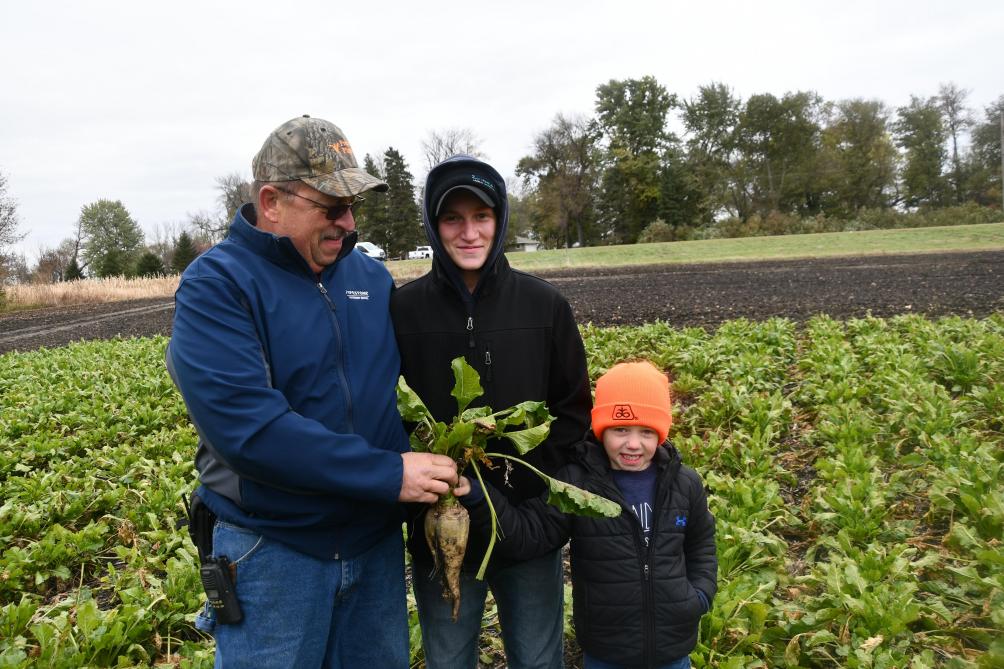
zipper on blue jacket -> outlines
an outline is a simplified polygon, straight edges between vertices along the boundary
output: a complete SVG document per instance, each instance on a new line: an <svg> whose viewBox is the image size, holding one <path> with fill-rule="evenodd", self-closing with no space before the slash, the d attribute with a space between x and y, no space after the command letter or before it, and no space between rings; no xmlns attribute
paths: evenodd
<svg viewBox="0 0 1004 669"><path fill-rule="evenodd" d="M350 432L354 432L353 409L352 398L345 371L344 348L335 306L328 295L328 291L319 280L316 285L331 311L331 317L334 327L336 338L338 353L340 359L338 367L339 378L343 388L346 400L348 428Z"/></svg>

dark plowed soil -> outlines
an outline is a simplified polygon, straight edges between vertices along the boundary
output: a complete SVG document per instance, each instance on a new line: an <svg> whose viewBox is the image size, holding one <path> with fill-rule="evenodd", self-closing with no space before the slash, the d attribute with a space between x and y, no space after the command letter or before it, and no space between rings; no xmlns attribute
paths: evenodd
<svg viewBox="0 0 1004 669"><path fill-rule="evenodd" d="M904 255L703 265L669 265L590 271L587 276L554 274L548 277L570 301L580 323L592 322L598 325L636 324L661 319L678 326L716 326L724 321L742 317L758 321L781 315L800 322L820 313L840 319L870 315L883 317L907 313L920 313L932 316L956 315L982 317L1004 310L1004 252Z"/></svg>
<svg viewBox="0 0 1004 669"><path fill-rule="evenodd" d="M155 298L149 299L58 307L51 307L14 313L0 316L0 354L15 350L22 351L63 346L73 341L95 339L109 339L118 336L125 337L148 336L170 333L173 314L173 300Z"/></svg>
<svg viewBox="0 0 1004 669"><path fill-rule="evenodd" d="M1004 310L1004 251L992 252L935 254L691 265L661 265L590 270L575 269L541 273L568 298L580 322L601 325L630 325L662 319L676 326L716 326L724 321L742 317L758 320L781 316L801 321L821 313L840 319L871 315L883 317L906 313L919 313L931 316L956 315L982 317ZM137 301L43 309L0 316L0 353L64 345L73 340L169 334L173 309L170 300L141 300Z"/></svg>

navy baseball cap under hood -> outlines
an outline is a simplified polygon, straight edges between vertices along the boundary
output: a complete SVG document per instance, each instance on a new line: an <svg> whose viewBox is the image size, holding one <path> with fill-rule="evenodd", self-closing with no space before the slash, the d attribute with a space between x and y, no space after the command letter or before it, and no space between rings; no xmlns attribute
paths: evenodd
<svg viewBox="0 0 1004 669"><path fill-rule="evenodd" d="M451 279L461 290L461 295L468 294L457 267L445 252L438 234L437 215L446 197L456 189L465 189L471 192L487 205L492 207L496 216L496 229L491 248L481 273L482 278L493 268L503 251L507 231L509 210L504 179L492 166L471 156L460 154L447 159L435 166L428 174L424 190L422 214L426 233L434 252L433 262L439 264Z"/></svg>

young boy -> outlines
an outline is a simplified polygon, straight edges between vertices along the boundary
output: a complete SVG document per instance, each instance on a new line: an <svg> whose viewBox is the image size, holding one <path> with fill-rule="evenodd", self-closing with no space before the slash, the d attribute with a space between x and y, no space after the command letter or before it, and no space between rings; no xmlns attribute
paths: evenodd
<svg viewBox="0 0 1004 669"><path fill-rule="evenodd" d="M637 667L675 669L690 667L689 654L695 646L700 618L709 608L716 591L717 564L713 521L699 474L682 464L679 452L666 440L672 419L668 378L647 361L618 364L597 380L590 437L576 446L576 458L562 470L558 478L621 503L626 512L615 518L587 518L563 513L538 498L515 506L489 484L489 493L498 517L503 538L495 549L522 560L552 550L570 538L574 625L577 639L584 652L586 669L603 669ZM471 513L473 531L489 532L490 515L483 491L476 483L461 500ZM469 482L464 480L457 492L463 492Z"/></svg>

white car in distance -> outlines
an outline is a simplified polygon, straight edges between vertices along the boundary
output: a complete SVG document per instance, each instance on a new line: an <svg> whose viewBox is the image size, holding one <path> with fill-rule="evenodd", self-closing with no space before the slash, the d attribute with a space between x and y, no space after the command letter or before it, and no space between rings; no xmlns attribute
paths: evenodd
<svg viewBox="0 0 1004 669"><path fill-rule="evenodd" d="M364 241L360 241L355 243L355 248L360 250L363 254L380 261L386 261L386 254L384 250L378 246L370 242Z"/></svg>

